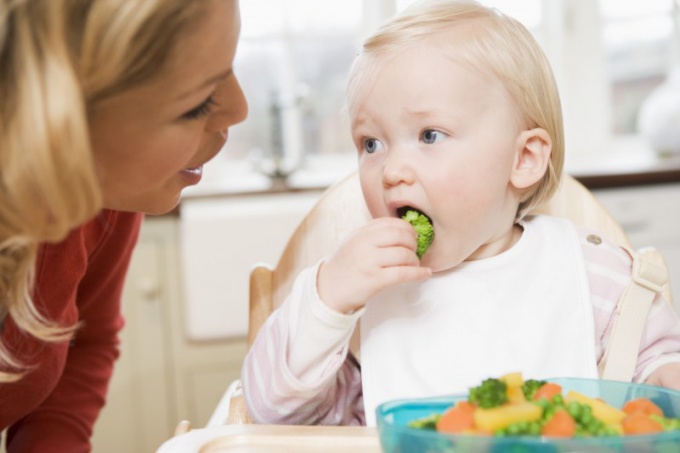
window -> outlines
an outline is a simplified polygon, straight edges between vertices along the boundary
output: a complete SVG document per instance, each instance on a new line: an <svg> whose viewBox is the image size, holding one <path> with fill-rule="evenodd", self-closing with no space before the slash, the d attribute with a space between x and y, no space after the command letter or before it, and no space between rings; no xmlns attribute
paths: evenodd
<svg viewBox="0 0 680 453"><path fill-rule="evenodd" d="M600 0L600 8L603 19L602 35L607 58L607 66L611 83L612 105L612 133L617 134L628 134L636 132L636 119L639 106L655 87L664 81L671 65L678 62L676 54L677 38L675 26L675 15L678 4L672 0L648 0L644 2L612 0Z"/></svg>
<svg viewBox="0 0 680 453"><path fill-rule="evenodd" d="M343 109L345 87L350 66L364 36L393 14L402 10L415 0L245 0L241 2L242 34L234 67L249 101L250 115L246 122L231 129L228 150L218 160L249 162L272 174L277 167L283 173L292 172L304 159L354 154ZM612 137L636 133L636 118L640 105L653 89L664 81L671 67L680 62L680 46L678 38L678 0L480 0L518 19L532 31L545 50L553 66L562 96L568 154L588 155L613 150Z"/></svg>
<svg viewBox="0 0 680 453"><path fill-rule="evenodd" d="M562 97L568 154L587 154L613 150L613 138L637 133L637 117L640 106L653 89L663 82L674 64L680 63L680 48L678 26L678 0L672 0L513 0L480 0L484 3L514 17L530 29L544 49L553 66ZM400 10L415 0L397 0Z"/></svg>
<svg viewBox="0 0 680 453"><path fill-rule="evenodd" d="M354 151L343 114L345 87L350 66L357 51L361 32L363 12L363 0L241 0L242 31L234 66L237 75L249 102L250 112L247 120L230 131L229 152L220 159L248 159L261 167L266 172L280 171L284 173L292 171L303 156L324 154L329 155Z"/></svg>

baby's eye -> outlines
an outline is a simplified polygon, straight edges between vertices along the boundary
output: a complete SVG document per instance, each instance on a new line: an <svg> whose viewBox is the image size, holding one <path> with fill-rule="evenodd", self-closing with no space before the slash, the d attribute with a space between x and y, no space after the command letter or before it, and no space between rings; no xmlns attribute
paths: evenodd
<svg viewBox="0 0 680 453"><path fill-rule="evenodd" d="M368 138L363 140L363 148L366 152L370 154L375 152L379 150L381 146L381 144L379 140L372 138Z"/></svg>
<svg viewBox="0 0 680 453"><path fill-rule="evenodd" d="M442 139L445 136L442 132L431 129L426 129L421 134L421 139L424 143L428 144L432 144Z"/></svg>

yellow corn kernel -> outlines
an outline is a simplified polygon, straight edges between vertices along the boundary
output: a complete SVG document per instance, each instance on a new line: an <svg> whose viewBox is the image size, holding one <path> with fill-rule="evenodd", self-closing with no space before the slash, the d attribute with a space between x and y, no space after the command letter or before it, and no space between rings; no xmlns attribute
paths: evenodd
<svg viewBox="0 0 680 453"><path fill-rule="evenodd" d="M499 379L507 384L507 389L506 393L508 397L509 403L517 403L526 401L522 389L524 382L521 372L513 372L515 373L510 373L503 376Z"/></svg>
<svg viewBox="0 0 680 453"><path fill-rule="evenodd" d="M514 373L509 373L499 378L501 381L505 382L508 387L521 387L524 383L523 377L521 372L512 372Z"/></svg>
<svg viewBox="0 0 680 453"><path fill-rule="evenodd" d="M479 408L475 409L473 416L476 427L484 431L490 432L494 432L511 424L523 421L531 422L540 419L542 414L542 409L538 405L527 402L513 404L508 404L501 406L487 409L483 408Z"/></svg>
<svg viewBox="0 0 680 453"><path fill-rule="evenodd" d="M521 386L517 387L518 386L507 386L507 394L509 402L513 404L521 403L526 401L526 399Z"/></svg>

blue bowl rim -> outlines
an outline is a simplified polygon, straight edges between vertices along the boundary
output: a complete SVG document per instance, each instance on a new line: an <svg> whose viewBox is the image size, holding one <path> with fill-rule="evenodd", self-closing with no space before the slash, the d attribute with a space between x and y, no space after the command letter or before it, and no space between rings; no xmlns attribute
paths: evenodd
<svg viewBox="0 0 680 453"><path fill-rule="evenodd" d="M412 428L391 423L383 418L381 413L389 408L396 408L403 405L424 404L440 404L449 403L467 397L467 393L457 393L459 394L444 395L422 398L392 400L380 404L376 409L377 424L380 432L387 425L394 434L414 436L423 439L448 439L455 440L463 438L467 441L476 439L486 442L492 441L496 444L520 442L526 446L550 444L555 446L576 444L586 446L595 446L607 441L615 441L623 446L627 443L661 442L668 441L680 441L680 430L654 434L601 437L561 438L534 436L496 437L451 434L441 433L431 430ZM547 378L541 379L560 384L580 382L603 385L623 386L629 389L652 390L669 396L680 401L680 392L672 389L641 383L634 383L599 379L577 378Z"/></svg>

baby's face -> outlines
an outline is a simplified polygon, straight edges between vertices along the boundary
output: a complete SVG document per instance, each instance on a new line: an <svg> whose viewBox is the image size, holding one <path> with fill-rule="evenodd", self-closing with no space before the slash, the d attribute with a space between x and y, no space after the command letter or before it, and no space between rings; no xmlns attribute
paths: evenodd
<svg viewBox="0 0 680 453"><path fill-rule="evenodd" d="M495 76L476 71L456 61L436 46L415 46L388 58L382 57L370 79L358 94L350 108L352 135L358 152L361 186L372 217L400 217L404 206L416 208L432 219L435 233L434 242L421 262L436 271L450 269L464 260L493 256L509 248L517 237L512 227L519 200L518 191L511 186L510 175L520 143L521 125L518 112L509 94Z"/></svg>

